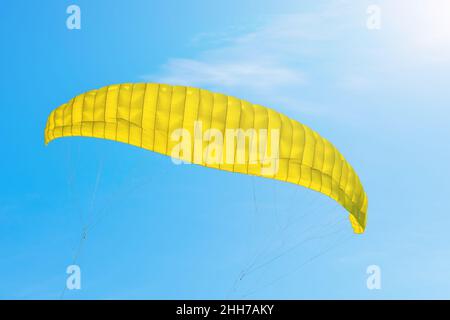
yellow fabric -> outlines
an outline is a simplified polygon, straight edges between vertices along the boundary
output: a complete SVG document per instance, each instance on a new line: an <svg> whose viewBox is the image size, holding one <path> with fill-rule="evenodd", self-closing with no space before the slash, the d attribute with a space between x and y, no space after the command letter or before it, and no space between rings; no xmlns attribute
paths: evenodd
<svg viewBox="0 0 450 320"><path fill-rule="evenodd" d="M300 185L325 194L341 204L350 214L350 220L355 233L363 233L366 225L368 198L356 173L350 165L333 145L310 128L271 109L229 96L197 88L149 83L128 83L108 86L79 95L52 111L48 119L45 131L45 144L58 137L73 136L83 136L114 140L133 145L169 156L173 147L177 142L171 141L171 133L178 128L184 128L194 136L194 121L203 121L203 132L210 128L218 129L225 135L225 129L280 129L279 147L279 169L271 178ZM259 176L263 176L260 171L261 164L249 164L248 155L244 164L238 163L209 164L206 159L197 164L223 170Z"/></svg>

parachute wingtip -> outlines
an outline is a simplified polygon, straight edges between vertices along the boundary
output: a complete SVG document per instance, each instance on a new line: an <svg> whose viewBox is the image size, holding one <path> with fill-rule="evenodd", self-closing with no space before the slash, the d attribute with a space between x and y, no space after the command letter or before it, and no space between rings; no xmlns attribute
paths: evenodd
<svg viewBox="0 0 450 320"><path fill-rule="evenodd" d="M49 144L50 140L46 132L44 135L44 146L47 146Z"/></svg>
<svg viewBox="0 0 450 320"><path fill-rule="evenodd" d="M352 227L355 234L360 234L364 233L365 229L365 225L362 225L353 214L350 214L349 217L351 224Z"/></svg>

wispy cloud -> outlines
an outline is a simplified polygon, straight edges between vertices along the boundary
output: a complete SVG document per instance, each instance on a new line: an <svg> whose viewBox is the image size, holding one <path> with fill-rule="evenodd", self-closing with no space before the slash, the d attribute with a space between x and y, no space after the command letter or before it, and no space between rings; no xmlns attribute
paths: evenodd
<svg viewBox="0 0 450 320"><path fill-rule="evenodd" d="M339 34L342 24L335 22L340 19L340 10L337 5L313 12L271 16L266 16L264 20L259 26L231 28L229 32L224 32L217 34L202 34L194 37L193 43L202 42L202 46L209 42L211 48L200 51L195 57L172 57L163 65L158 73L141 76L145 80L176 84L198 86L241 96L248 99L252 98L274 104L280 103L289 104L296 100L296 108L305 108L305 104L300 103L298 97L294 99L291 93L298 93L300 89L309 85L307 67L313 55L320 59L324 45L316 44L328 42L334 35ZM322 27L329 24L336 25L332 28Z"/></svg>
<svg viewBox="0 0 450 320"><path fill-rule="evenodd" d="M292 70L281 64L266 61L250 60L214 62L216 61L185 59L171 59L163 68L164 72L158 77L161 82L174 83L184 85L190 85L216 87L243 87L253 90L263 90L285 85L301 85L306 81L301 71L296 70ZM145 78L151 78L154 76L148 76Z"/></svg>
<svg viewBox="0 0 450 320"><path fill-rule="evenodd" d="M422 79L409 76L405 79L404 70L409 70L413 76L419 62L445 60L447 50L440 54L438 50L429 51L430 46L410 41L401 35L408 36L411 32L403 28L401 21L407 20L417 13L407 5L402 8L403 12L396 6L384 1L379 2L382 14L382 25L379 31L368 30L366 26L368 2L362 2L357 5L344 0L335 0L305 12L281 15L266 16L260 24L248 27L241 26L216 34L200 34L192 40L194 45L200 43L203 48L193 57L170 57L157 73L141 76L144 80L186 85L198 86L239 96L257 102L263 102L268 106L283 105L284 110L336 114L334 109L311 102L325 92L341 95L378 90L382 87L403 86L409 82L413 83ZM429 11L425 9L421 24L416 28L421 35L425 32L431 36L420 38L434 42L432 48L441 48L445 45L447 33L440 23L431 23ZM437 11L442 0L430 0ZM424 52L433 52L432 57L424 58ZM338 113L343 114L347 111L340 109ZM404 52L409 52L408 57L404 56ZM351 114L353 110L346 110Z"/></svg>
<svg viewBox="0 0 450 320"><path fill-rule="evenodd" d="M156 74L146 75L142 78L149 80L189 85L205 86L209 88L230 90L235 92L236 90L256 93L271 92L287 86L301 86L307 83L307 76L300 66L293 67L292 62L298 59L291 58L298 54L300 38L305 36L304 31L298 32L292 30L303 30L292 25L291 21L298 23L304 20L290 16L285 19L271 17L268 22L254 29L238 34L233 31L227 33L200 35L194 40L203 39L203 44L209 43L211 48L199 52L197 56L192 58L171 58L162 67L160 72Z"/></svg>

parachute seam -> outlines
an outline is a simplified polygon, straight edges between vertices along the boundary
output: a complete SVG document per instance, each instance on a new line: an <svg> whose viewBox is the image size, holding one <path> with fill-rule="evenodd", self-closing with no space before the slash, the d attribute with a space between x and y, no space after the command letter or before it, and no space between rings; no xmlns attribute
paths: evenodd
<svg viewBox="0 0 450 320"><path fill-rule="evenodd" d="M64 128L65 126L64 127L65 118L65 112L68 106L68 103L66 103L63 109L62 116L62 121ZM61 133L63 136L63 130L65 129L60 130L62 131Z"/></svg>
<svg viewBox="0 0 450 320"><path fill-rule="evenodd" d="M224 141L226 138L226 134L225 136L226 131L226 127L228 112L229 101L229 97L228 96L224 96L226 97L226 103L224 119L223 124L223 131ZM225 153L222 149L221 160L225 160L224 159ZM221 170L222 166L221 163L219 163L219 167ZM222 162L224 161L220 161Z"/></svg>
<svg viewBox="0 0 450 320"><path fill-rule="evenodd" d="M328 143L329 142L325 139L323 139L324 141L324 166L322 167L325 167L325 159L329 159L327 157L327 154L329 154L330 150ZM333 165L331 165L331 176L332 176L334 161L335 161L334 156L334 151L333 154ZM326 195L330 195L332 192L332 181L331 179L330 192L330 193Z"/></svg>
<svg viewBox="0 0 450 320"><path fill-rule="evenodd" d="M169 141L170 123L170 120L172 112L173 100L173 86L170 86L170 99L168 116L168 120L166 134L166 148L165 152L166 154L168 153Z"/></svg>
<svg viewBox="0 0 450 320"><path fill-rule="evenodd" d="M95 120L95 109L97 96L98 90L95 90L94 102L93 103L92 119ZM93 122L91 127L92 133L93 135L94 133L94 122Z"/></svg>
<svg viewBox="0 0 450 320"><path fill-rule="evenodd" d="M203 90L199 89L198 92L198 97L197 108L196 121L199 121L200 111L202 96L201 91ZM194 132L194 141L193 142L195 147L195 141L196 137ZM193 153L193 159L195 162L195 156ZM203 158L201 161L201 164L203 164ZM195 132L195 122L194 124L194 130ZM203 135L203 132L200 133Z"/></svg>
<svg viewBox="0 0 450 320"><path fill-rule="evenodd" d="M265 163L267 152L266 152L268 148L267 143L268 145L268 135L271 122L271 119L269 109L266 109L267 123L267 132L266 143L265 150L263 154L263 163Z"/></svg>
<svg viewBox="0 0 450 320"><path fill-rule="evenodd" d="M75 101L76 97L75 97L72 105L71 112L71 135L73 135L74 117L73 118L74 107Z"/></svg>
<svg viewBox="0 0 450 320"><path fill-rule="evenodd" d="M313 153L312 151L313 156L312 160L311 169L314 168L315 157L316 151L317 140L314 134L316 132L312 131L313 141L314 144L313 149ZM312 188L311 187L313 179L312 170L311 171L311 177L309 183L308 188Z"/></svg>
<svg viewBox="0 0 450 320"><path fill-rule="evenodd" d="M62 121L61 121L63 125L63 127L65 127L64 122L65 124L66 116L66 111L69 103L68 102L64 104L64 108L62 108ZM65 134L63 133L64 129L61 129L61 135Z"/></svg>
<svg viewBox="0 0 450 320"><path fill-rule="evenodd" d="M105 89L105 99L103 115L104 126L103 131L103 137L106 138L106 114L107 104L109 92L109 87L108 85Z"/></svg>
<svg viewBox="0 0 450 320"><path fill-rule="evenodd" d="M354 202L356 207L358 216L358 220L362 219L361 218L360 214L361 214L359 206L360 206L361 200L362 188L358 188L358 184L360 186L362 185L360 181L358 175L357 177L356 172L355 170L354 188L356 197L355 202Z"/></svg>
<svg viewBox="0 0 450 320"><path fill-rule="evenodd" d="M229 96L226 96L226 104L224 120L224 125L223 134L225 138L223 139L226 139L226 134L225 136L227 124L228 109L229 107ZM222 169L223 166L219 162L219 169ZM222 153L222 161L225 154L226 153Z"/></svg>
<svg viewBox="0 0 450 320"><path fill-rule="evenodd" d="M209 129L212 129L212 124L214 111L215 101L215 97L214 93L211 93L212 97L212 105L211 109L210 118ZM208 159L209 152L208 154L209 147L209 143L206 147L206 155L205 160L206 164L209 164ZM209 136L208 138L210 138ZM210 131L211 133L211 130Z"/></svg>
<svg viewBox="0 0 450 320"><path fill-rule="evenodd" d="M182 119L182 129L186 128L185 127L185 114L186 108L187 92L187 87L183 87L185 88L184 100L183 104Z"/></svg>
<svg viewBox="0 0 450 320"><path fill-rule="evenodd" d="M364 203L364 196L365 192L360 179L359 176L357 176L358 184L360 187L360 191L361 191L360 195L358 199L358 202L360 206L360 207L357 209L362 210L362 207Z"/></svg>
<svg viewBox="0 0 450 320"><path fill-rule="evenodd" d="M341 161L341 168L338 184L339 200L343 198L342 194L343 194L341 187L341 181L343 173L344 162L342 161L342 157L340 153L339 152L339 157Z"/></svg>
<svg viewBox="0 0 450 320"><path fill-rule="evenodd" d="M357 187L358 184L360 184L359 181L359 177L355 174L354 184L354 188L355 192L354 193L355 199L354 203L356 210L358 214L358 219L360 219L360 212L359 207L361 195L360 188Z"/></svg>
<svg viewBox="0 0 450 320"><path fill-rule="evenodd" d="M322 154L323 152L321 167L319 171L323 171L324 166L325 162L325 143L324 139L319 136L318 139L320 139L320 140L322 144L322 149L323 147ZM321 174L320 176L320 192L324 193L323 192L322 190L323 188L323 178Z"/></svg>
<svg viewBox="0 0 450 320"><path fill-rule="evenodd" d="M185 127L185 122L186 106L188 91L188 87L184 87L185 89L184 100L183 104L182 121L182 128L184 131ZM192 154L190 159L190 162L192 162ZM183 155L184 157L184 154Z"/></svg>
<svg viewBox="0 0 450 320"><path fill-rule="evenodd" d="M292 159L292 155L293 137L293 132L294 128L292 123L292 119L288 118L291 129L291 136L289 148L290 148L289 154L289 158L287 166L287 173L285 181L288 181L289 177L290 165L290 159Z"/></svg>
<svg viewBox="0 0 450 320"><path fill-rule="evenodd" d="M239 108L240 112L239 117L238 128L241 128L241 126L242 112L243 108L241 99L237 99L239 102ZM235 172L235 166L237 150L237 145L238 145L237 143L235 144L234 153L233 168L233 172Z"/></svg>
<svg viewBox="0 0 450 320"><path fill-rule="evenodd" d="M302 179L302 172L303 172L302 168L302 164L304 160L304 151L306 147L306 131L304 125L299 123L303 131L303 142L301 152L301 156L299 160L300 160L300 172L299 177L297 183L298 184L300 184L300 182Z"/></svg>
<svg viewBox="0 0 450 320"><path fill-rule="evenodd" d="M122 84L119 84L118 92L117 97L116 109L116 113L115 116L117 120L119 119L118 115L118 111L120 102L120 95ZM115 128L115 140L117 140L118 130L118 121L116 121Z"/></svg>
<svg viewBox="0 0 450 320"><path fill-rule="evenodd" d="M250 154L252 150L254 136L255 132L253 132L251 136L251 140L249 143L249 150L248 154L247 167L246 172L248 175L249 170ZM250 103L252 107L253 113L253 121L252 128L254 128L256 132L255 126L256 112L254 104Z"/></svg>
<svg viewBox="0 0 450 320"><path fill-rule="evenodd" d="M129 100L128 111L128 122L129 120L128 128L128 132L127 143L129 143L130 142L131 126L130 124L132 123L131 118L131 108L133 97L134 92L134 88L135 84L131 84L130 101Z"/></svg>
<svg viewBox="0 0 450 320"><path fill-rule="evenodd" d="M152 149L155 149L156 131L156 121L158 113L159 96L160 94L160 85L158 84L157 90L157 94L155 108L154 118L153 133L153 140Z"/></svg>
<svg viewBox="0 0 450 320"><path fill-rule="evenodd" d="M56 126L56 118L55 120L56 115L56 111L54 112L53 113L53 128L54 126L53 131L53 137L55 137L55 134L54 129Z"/></svg>
<svg viewBox="0 0 450 320"><path fill-rule="evenodd" d="M143 143L143 131L144 131L143 127L144 115L145 109L145 105L147 89L147 83L145 83L145 85L143 99L141 107L141 124L140 129L141 129L140 142L140 146L142 149Z"/></svg>
<svg viewBox="0 0 450 320"><path fill-rule="evenodd" d="M81 110L81 114L80 129L80 135L83 136L84 136L83 133L83 124L85 104L85 101L86 93L83 93L83 98Z"/></svg>
<svg viewBox="0 0 450 320"><path fill-rule="evenodd" d="M328 144L330 144L329 146L333 152L333 164L331 168L331 176L333 177L334 170L336 163L336 149L331 146L331 143ZM335 194L332 192L334 191L333 188L333 184L334 186L333 182L334 182L332 178L331 183L331 190L330 195L331 195Z"/></svg>
<svg viewBox="0 0 450 320"><path fill-rule="evenodd" d="M280 141L283 134L283 122L279 113L275 113L276 117L278 117L278 118L280 122L279 131L280 129L279 137ZM276 176L279 172L280 167L278 167L278 172L274 175ZM279 150L281 153L281 147L279 143ZM280 153L278 157L279 158L278 161L282 160L280 158ZM279 162L278 165L281 166ZM285 181L284 179L281 181Z"/></svg>
<svg viewBox="0 0 450 320"><path fill-rule="evenodd" d="M348 176L348 168L346 163L344 162L343 162L341 174L340 183L339 187L341 191L343 196L342 197L345 202L347 196L345 194L345 186L347 182ZM346 174L346 175L343 174L345 170ZM345 180L344 178L345 176Z"/></svg>
<svg viewBox="0 0 450 320"><path fill-rule="evenodd" d="M74 99L72 99L71 101L70 108L68 105L68 109L69 107L71 112L70 125L69 123L71 135L74 133L72 133L73 121L73 115L72 117L73 109ZM65 118L65 115L64 116Z"/></svg>
<svg viewBox="0 0 450 320"><path fill-rule="evenodd" d="M333 147L334 158L334 162L333 167L331 171L331 174L332 176L337 178L337 173L334 171L337 171L339 167L338 166L338 160L339 162L338 156L337 149L335 148L331 145L332 149ZM332 194L335 194L336 190L336 185L332 184ZM336 182L332 180L332 183L334 183Z"/></svg>
<svg viewBox="0 0 450 320"><path fill-rule="evenodd" d="M55 110L53 117L54 119L54 126L56 127L57 122L57 118L58 110Z"/></svg>
<svg viewBox="0 0 450 320"><path fill-rule="evenodd" d="M348 187L353 187L353 173L352 172L353 168L350 167L350 164L349 166L349 170L350 168L348 175L349 173L349 177L347 179L347 184L345 185L345 189L350 188ZM353 205L353 191L352 194L349 194L350 203ZM348 179L351 178L352 178L352 179ZM353 206L352 209L353 211ZM348 193L347 191L346 193Z"/></svg>

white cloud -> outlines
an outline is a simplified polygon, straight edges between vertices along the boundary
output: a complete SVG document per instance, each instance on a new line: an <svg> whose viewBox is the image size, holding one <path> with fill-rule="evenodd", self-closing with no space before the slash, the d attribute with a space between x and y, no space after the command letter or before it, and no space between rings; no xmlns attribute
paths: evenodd
<svg viewBox="0 0 450 320"><path fill-rule="evenodd" d="M197 55L189 57L173 57L167 60L158 73L142 76L143 80L203 87L233 95L285 111L327 114L332 116L356 114L351 108L335 110L332 106L324 106L322 98L325 93L331 97L363 92L367 93L371 90L379 92L381 88L408 88L408 84L422 82L416 67L426 70L428 62L441 62L450 57L447 43L449 39L447 13L437 13L440 9L445 10L450 5L443 5L443 0L431 0L432 8L417 11L403 0L387 1L380 0L379 5L382 11L382 28L378 32L366 29L367 7L372 1L363 1L357 4L342 0L334 0L323 6L318 5L315 10L291 14L268 16L257 27L238 26L218 34L201 34L193 39L193 43L210 48L200 50ZM406 27L416 26L414 31Z"/></svg>
<svg viewBox="0 0 450 320"><path fill-rule="evenodd" d="M305 81L304 76L299 70L292 70L282 65L278 65L274 63L257 61L258 60L248 61L227 61L219 62L204 60L182 59L172 59L163 67L164 71L159 77L159 81L166 83L173 83L183 85L187 85L230 88L231 87L243 87L253 90L263 90L279 86L288 85L302 85ZM151 76L145 78L153 78Z"/></svg>
<svg viewBox="0 0 450 320"><path fill-rule="evenodd" d="M172 57L163 65L158 73L141 76L144 80L175 84L198 86L235 95L271 106L281 104L290 109L305 110L314 110L309 103L300 103L297 94L310 83L304 67L315 57L323 56L323 46L340 31L345 23L339 23L341 7L334 5L314 12L270 16L266 16L264 22L257 27L250 28L243 26L218 34L201 34L193 38L193 44L201 43L203 47L208 42L212 48L200 51L196 57ZM316 48L316 43L323 43ZM331 24L334 28L326 28Z"/></svg>

